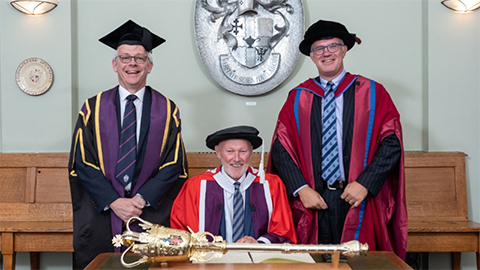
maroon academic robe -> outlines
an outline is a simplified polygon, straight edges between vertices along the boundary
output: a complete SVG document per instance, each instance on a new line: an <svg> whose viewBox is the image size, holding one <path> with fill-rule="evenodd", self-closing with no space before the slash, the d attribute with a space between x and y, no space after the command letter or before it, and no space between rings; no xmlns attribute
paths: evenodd
<svg viewBox="0 0 480 270"><path fill-rule="evenodd" d="M402 145L402 153L399 166L385 182L379 194L375 197L368 195L360 207L350 209L346 218L342 236L342 243L354 239L364 243L368 243L371 250L382 250L393 251L400 257L404 259L406 254L407 228L407 215L406 211L402 133L399 115L388 93L382 85L361 76L347 74L336 89L335 96L340 95L355 83L354 89L355 93L354 125L349 177L348 182L354 182L371 161L382 140L388 135L395 134ZM312 162L310 121L312 101L315 95L323 97L324 91L313 79L309 79L291 91L279 115L276 127L272 141L279 140L302 173L309 186L315 189ZM317 212L305 208L297 196L291 202L292 211L299 243L318 243L318 225ZM267 171L273 171L271 159Z"/></svg>

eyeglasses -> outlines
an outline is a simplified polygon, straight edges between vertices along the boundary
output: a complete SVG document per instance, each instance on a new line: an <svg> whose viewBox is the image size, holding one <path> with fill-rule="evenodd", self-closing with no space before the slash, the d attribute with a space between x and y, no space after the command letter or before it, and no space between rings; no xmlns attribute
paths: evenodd
<svg viewBox="0 0 480 270"><path fill-rule="evenodd" d="M130 63L131 59L133 58L135 62L135 63L139 64L143 64L147 61L148 57L144 56L136 55L137 56L123 55L118 55L117 57L119 58L122 63L126 64Z"/></svg>
<svg viewBox="0 0 480 270"><path fill-rule="evenodd" d="M311 48L311 52L315 53L315 55L321 55L324 53L324 49L327 48L327 49L330 53L334 53L337 52L340 47L341 47L345 45L341 43L332 43L325 46L321 45L314 47Z"/></svg>

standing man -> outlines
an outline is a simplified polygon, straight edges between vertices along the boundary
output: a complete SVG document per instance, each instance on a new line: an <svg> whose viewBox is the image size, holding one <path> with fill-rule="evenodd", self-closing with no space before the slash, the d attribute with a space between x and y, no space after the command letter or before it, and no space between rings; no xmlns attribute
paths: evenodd
<svg viewBox="0 0 480 270"><path fill-rule="evenodd" d="M187 176L187 162L181 134L181 124L179 110L173 102L146 84L146 79L153 66L151 51L166 40L130 20L99 40L117 51L112 62L113 70L117 73L119 85L87 100L81 109L74 132L69 163L70 184L73 208L75 267L82 269L101 252L114 252L111 240L114 235L122 233L124 223L133 216L139 216L151 222L168 226L172 204Z"/></svg>
<svg viewBox="0 0 480 270"><path fill-rule="evenodd" d="M320 20L308 28L299 47L301 53L309 57L317 67L318 77L307 80L292 90L280 112L274 134L269 165L269 172L278 173L285 184L290 198L293 216L299 243L339 244L353 239L369 244L371 250L384 250L393 251L404 260L406 255L407 223L404 178L402 135L399 113L386 90L381 84L359 75L350 74L345 71L343 61L346 54L355 44L362 42L354 34L350 34L344 25L336 22Z"/></svg>
<svg viewBox="0 0 480 270"><path fill-rule="evenodd" d="M221 235L228 243L276 243L291 242L296 243L296 236L284 185L278 176L271 174L264 174L262 161L260 169L256 170L250 166L253 150L262 145L262 140L259 136L256 128L248 126L237 126L218 131L208 136L206 140L207 147L213 150L221 161L220 167L191 178L186 182L175 201L172 209L171 222L172 228L187 230L188 226L195 232L209 232L215 235Z"/></svg>

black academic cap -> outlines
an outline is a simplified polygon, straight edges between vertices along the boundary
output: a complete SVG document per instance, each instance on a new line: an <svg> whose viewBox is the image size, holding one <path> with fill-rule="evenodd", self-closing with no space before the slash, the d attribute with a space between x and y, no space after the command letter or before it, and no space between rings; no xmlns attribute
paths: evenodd
<svg viewBox="0 0 480 270"><path fill-rule="evenodd" d="M360 45L361 41L354 33L349 33L346 27L342 24L337 22L331 21L320 20L315 23L309 27L304 35L304 40L300 43L299 48L302 54L309 56L311 51L311 47L313 43L317 41L322 39L339 38L343 41L349 51L354 45L356 41Z"/></svg>
<svg viewBox="0 0 480 270"><path fill-rule="evenodd" d="M249 141L252 145L254 150L255 149L262 145L262 138L258 136L259 132L256 128L249 126L236 126L217 131L210 135L206 139L206 146L211 149L215 151L215 146L219 144L222 141L232 139L244 139Z"/></svg>
<svg viewBox="0 0 480 270"><path fill-rule="evenodd" d="M131 45L142 45L148 53L149 52L166 41L162 38L149 31L148 29L137 24L131 20L129 20L119 27L100 39L99 41L112 48L116 50L119 46L124 44Z"/></svg>

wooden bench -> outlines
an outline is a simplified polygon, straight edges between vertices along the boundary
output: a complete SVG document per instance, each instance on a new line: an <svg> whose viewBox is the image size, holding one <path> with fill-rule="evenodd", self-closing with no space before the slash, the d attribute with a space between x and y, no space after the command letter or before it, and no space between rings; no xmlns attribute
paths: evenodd
<svg viewBox="0 0 480 270"><path fill-rule="evenodd" d="M31 269L39 269L39 252L72 252L72 218L70 194L67 169L68 153L0 153L0 251L3 256L5 270L15 269L15 252L31 252ZM460 252L476 252L477 268L479 268L480 234L480 224L468 220L465 168L465 154L458 152L407 152L405 158L406 190L409 223L407 252L452 252L452 269L460 269ZM219 161L215 154L209 153L188 153L189 171L190 175L196 175L219 165ZM257 167L261 156L256 153L252 160L252 166Z"/></svg>
<svg viewBox="0 0 480 270"><path fill-rule="evenodd" d="M480 224L468 219L465 160L466 155L460 152L419 152L415 153L407 153L405 159L406 193L408 217L408 233L407 252L452 252L452 269L461 269L461 252L476 252L477 269L480 269Z"/></svg>
<svg viewBox="0 0 480 270"><path fill-rule="evenodd" d="M67 166L68 155L63 153L33 154L0 154L0 250L3 256L4 269L15 269L15 252L31 252L31 269L39 269L38 260L39 252L54 252L58 251L73 252L72 241L72 215Z"/></svg>

